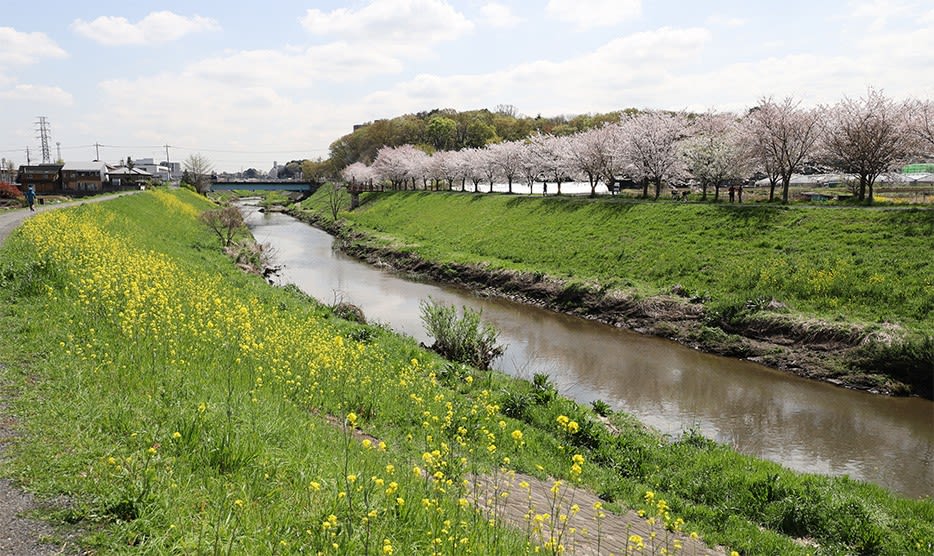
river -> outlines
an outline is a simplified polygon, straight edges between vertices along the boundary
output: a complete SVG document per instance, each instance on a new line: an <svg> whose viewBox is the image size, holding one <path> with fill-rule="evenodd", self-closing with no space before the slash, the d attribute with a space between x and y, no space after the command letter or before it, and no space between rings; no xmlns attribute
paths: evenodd
<svg viewBox="0 0 934 556"><path fill-rule="evenodd" d="M332 236L280 213L261 213L254 207L244 207L248 224L257 240L273 246L278 264L284 265L280 282L293 284L324 303L344 300L360 307L369 321L384 323L399 332L431 344L421 324L419 302L430 298L448 305L474 307L501 331L500 342L509 347L495 366L506 373L530 379L534 373L547 373L562 393L584 403L599 399L674 437L690 427L743 453L767 459L799 471L836 475L872 482L909 497L934 497L934 402L915 398L889 398L807 380L753 363L706 354L672 342L502 299L477 296L464 288L414 281L363 263L334 250Z"/></svg>

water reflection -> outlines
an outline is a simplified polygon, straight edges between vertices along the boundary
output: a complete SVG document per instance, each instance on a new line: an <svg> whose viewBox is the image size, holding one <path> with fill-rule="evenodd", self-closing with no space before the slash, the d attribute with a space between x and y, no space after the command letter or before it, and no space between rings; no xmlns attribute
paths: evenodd
<svg viewBox="0 0 934 556"><path fill-rule="evenodd" d="M332 249L332 237L284 215L250 212L246 218L258 240L272 244L285 267L282 278L327 303L342 299L360 306L369 320L382 322L421 341L430 342L420 323L419 301L431 297L443 303L476 307L501 330L501 341L509 347L497 366L508 373L529 378L534 373L548 373L562 392L586 403L599 398L665 433L676 434L691 427L742 452L769 459L801 471L840 475L871 481L909 496L934 496L934 403L922 400L884 398L809 381L751 363L701 353L670 342L504 300L478 297L469 291L406 280L351 259Z"/></svg>

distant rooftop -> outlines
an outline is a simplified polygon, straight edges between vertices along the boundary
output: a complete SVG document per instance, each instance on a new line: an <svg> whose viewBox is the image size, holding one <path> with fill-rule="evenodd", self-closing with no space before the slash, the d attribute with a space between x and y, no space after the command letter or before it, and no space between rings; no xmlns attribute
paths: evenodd
<svg viewBox="0 0 934 556"><path fill-rule="evenodd" d="M66 162L62 168L63 171L100 171L106 168L106 164L103 162Z"/></svg>

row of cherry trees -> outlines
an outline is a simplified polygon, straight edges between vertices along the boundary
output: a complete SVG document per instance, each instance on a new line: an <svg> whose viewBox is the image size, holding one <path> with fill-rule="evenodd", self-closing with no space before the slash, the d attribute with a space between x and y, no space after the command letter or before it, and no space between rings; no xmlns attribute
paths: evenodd
<svg viewBox="0 0 934 556"><path fill-rule="evenodd" d="M807 163L820 163L859 179L858 199L872 201L875 179L909 161L934 158L934 103L929 99L897 103L871 88L862 99L844 99L835 105L805 108L793 97L778 101L767 97L742 117L727 113L710 112L698 115L653 111L624 115L619 122L566 136L534 134L526 140L497 143L478 148L428 153L411 145L381 148L371 166L355 163L343 169L342 176L349 184L385 183L394 189L423 188L479 189L480 183L504 183L511 194L516 183L531 186L536 182L554 183L558 194L566 181L589 181L592 196L601 182L612 191L613 185L628 179L642 184L644 198L652 191L657 200L664 185L692 177L699 185L705 200L711 187L717 199L721 184L745 179L754 174L769 176L771 201L780 184L782 201L787 202L791 177Z"/></svg>

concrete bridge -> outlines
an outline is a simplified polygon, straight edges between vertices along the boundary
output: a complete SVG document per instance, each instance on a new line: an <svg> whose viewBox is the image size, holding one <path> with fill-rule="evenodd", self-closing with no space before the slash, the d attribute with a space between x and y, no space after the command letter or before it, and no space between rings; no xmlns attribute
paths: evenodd
<svg viewBox="0 0 934 556"><path fill-rule="evenodd" d="M300 192L311 194L319 188L321 184L317 182L289 180L237 180L235 181L212 181L211 186L211 191L237 190L260 191L277 191Z"/></svg>

